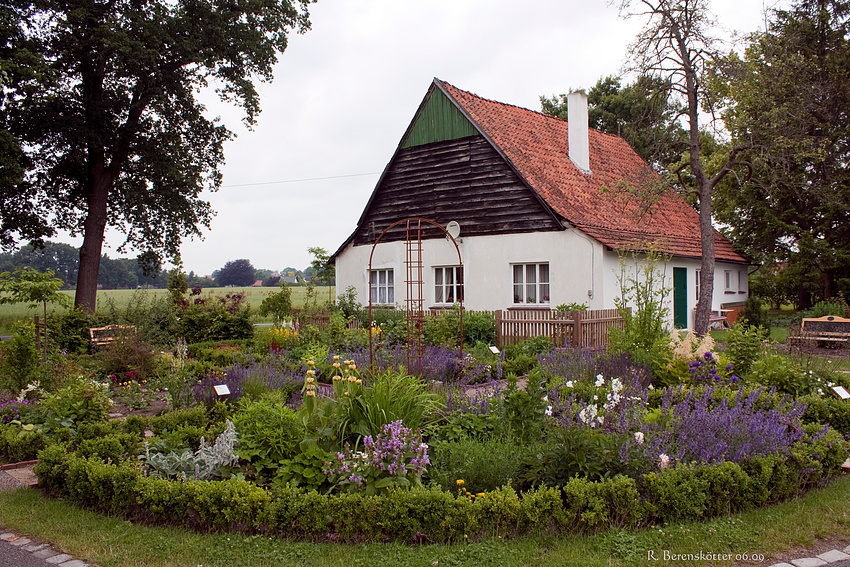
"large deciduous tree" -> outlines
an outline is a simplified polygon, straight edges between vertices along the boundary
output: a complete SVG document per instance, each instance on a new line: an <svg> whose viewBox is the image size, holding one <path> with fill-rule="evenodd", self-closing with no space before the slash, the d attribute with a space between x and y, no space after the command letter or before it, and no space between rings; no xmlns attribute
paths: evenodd
<svg viewBox="0 0 850 567"><path fill-rule="evenodd" d="M685 126L688 133L687 160L678 173L687 169L688 176L677 175L682 191L692 191L695 195L699 212L701 249L700 295L696 309L694 329L698 334L708 333L711 313L715 265L715 233L712 221L712 197L715 186L738 164L738 157L744 146L733 146L720 163L707 168L702 155L701 118L701 103L706 101L705 78L706 66L720 56L713 33L714 22L708 7L708 0L621 0L620 13L625 17L640 17L647 21L631 47L633 70L642 75L658 77L668 82L674 95L678 96L685 111Z"/></svg>
<svg viewBox="0 0 850 567"><path fill-rule="evenodd" d="M774 11L768 31L752 36L742 57L731 55L718 67L720 83L726 90L724 118L735 140L752 144L753 177L749 183L718 192L718 218L732 227L732 238L748 247L750 255L769 265L791 266L798 279L798 306L809 307L813 297L829 298L850 290L850 118L850 2L843 0L799 0L791 9ZM818 289L809 288L810 279L815 278Z"/></svg>
<svg viewBox="0 0 850 567"><path fill-rule="evenodd" d="M248 259L239 259L237 260L229 261L215 274L217 282L223 286L249 286L254 284L256 280L256 270Z"/></svg>
<svg viewBox="0 0 850 567"><path fill-rule="evenodd" d="M224 142L233 136L227 128L207 116L197 97L202 89L213 87L220 97L245 109L244 122L251 127L260 109L254 80L271 80L277 56L286 46L288 32L308 30L308 5L314 0L67 0L4 0L0 13L4 34L0 61L9 76L0 111L0 131L9 132L22 156L16 161L24 166L21 182L2 186L3 204L0 208L0 237L39 240L61 228L83 235L75 305L92 312L95 308L98 271L106 226L115 227L127 236L122 246L176 259L182 238L200 234L214 213L201 192L220 188ZM11 161L0 155L0 169Z"/></svg>

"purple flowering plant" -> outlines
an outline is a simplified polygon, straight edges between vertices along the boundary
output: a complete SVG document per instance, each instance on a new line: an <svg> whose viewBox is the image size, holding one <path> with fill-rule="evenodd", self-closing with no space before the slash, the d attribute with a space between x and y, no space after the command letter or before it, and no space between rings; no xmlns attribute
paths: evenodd
<svg viewBox="0 0 850 567"><path fill-rule="evenodd" d="M717 358L711 351L707 351L695 360L688 363L688 370L691 383L695 385L739 384L740 378L733 373L734 366L731 362L727 364L724 371L718 371L717 366Z"/></svg>
<svg viewBox="0 0 850 567"><path fill-rule="evenodd" d="M336 453L333 461L325 463L324 473L333 485L332 490L362 491L370 495L387 491L392 487L401 487L408 488L422 486L421 478L430 461L427 452L428 446L422 440L421 434L406 427L399 420L382 426L381 434L365 436L362 441L362 450L354 451L347 444L344 451Z"/></svg>
<svg viewBox="0 0 850 567"><path fill-rule="evenodd" d="M743 390L738 391L735 398L722 397L719 401L714 398L715 387L689 391L681 400L682 389L669 388L662 398L660 408L649 414L644 424L639 426L646 439L646 443L624 445L621 454L625 460L643 457L653 459L662 454L667 455L673 463L679 462L712 464L727 461L737 463L761 456L774 455L787 455L793 445L805 436L801 420L806 405L788 400L765 407L762 395L773 396L762 388L754 390L745 395Z"/></svg>
<svg viewBox="0 0 850 567"><path fill-rule="evenodd" d="M14 400L0 403L0 423L5 424L14 421L23 422L28 414L35 408L36 402L32 400L25 399L20 401Z"/></svg>

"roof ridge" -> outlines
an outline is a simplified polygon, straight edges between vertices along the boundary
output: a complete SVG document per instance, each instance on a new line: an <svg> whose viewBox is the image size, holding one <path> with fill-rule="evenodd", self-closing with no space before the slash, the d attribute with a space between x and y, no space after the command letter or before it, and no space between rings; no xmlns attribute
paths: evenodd
<svg viewBox="0 0 850 567"><path fill-rule="evenodd" d="M544 118L554 120L560 123L569 124L567 119L545 113L514 104L499 101L487 98L467 90L458 87L434 76L434 80L444 86L448 86L455 90L473 97L485 102L516 109L534 114ZM588 125L587 129L597 134L625 141L624 137L612 133L606 132Z"/></svg>

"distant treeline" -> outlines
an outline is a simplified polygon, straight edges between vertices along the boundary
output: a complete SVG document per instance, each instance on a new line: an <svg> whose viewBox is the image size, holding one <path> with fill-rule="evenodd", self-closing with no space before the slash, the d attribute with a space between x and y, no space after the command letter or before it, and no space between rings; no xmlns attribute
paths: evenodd
<svg viewBox="0 0 850 567"><path fill-rule="evenodd" d="M53 270L56 276L64 281L67 288L76 287L79 261L79 250L69 244L46 242L44 248L38 249L28 245L13 253L0 254L0 272L11 272L18 268L31 267L40 271ZM165 288L168 284L168 272L160 269L146 275L139 259L112 259L103 254L101 261L98 283L104 289L132 289L140 287ZM196 276L193 271L186 275L187 286L192 287L199 285L204 288L217 286L216 282L208 278Z"/></svg>

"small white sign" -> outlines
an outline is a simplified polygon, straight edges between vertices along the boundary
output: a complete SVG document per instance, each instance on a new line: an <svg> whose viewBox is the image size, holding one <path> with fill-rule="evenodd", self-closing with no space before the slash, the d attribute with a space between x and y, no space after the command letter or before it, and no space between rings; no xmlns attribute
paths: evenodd
<svg viewBox="0 0 850 567"><path fill-rule="evenodd" d="M850 392L847 391L844 387L840 386L835 386L831 388L836 394L839 398L844 399L850 399Z"/></svg>
<svg viewBox="0 0 850 567"><path fill-rule="evenodd" d="M226 384L222 384L220 385L216 385L215 384L214 389L217 395L221 396L225 395L229 395L231 393L228 386Z"/></svg>
<svg viewBox="0 0 850 567"><path fill-rule="evenodd" d="M489 348L492 353L495 354L500 354L500 350L495 346L490 346Z"/></svg>

